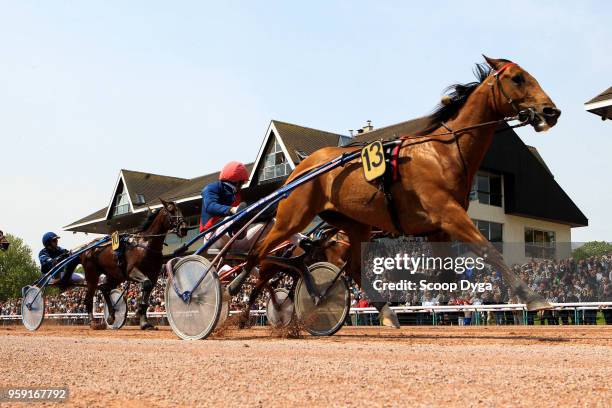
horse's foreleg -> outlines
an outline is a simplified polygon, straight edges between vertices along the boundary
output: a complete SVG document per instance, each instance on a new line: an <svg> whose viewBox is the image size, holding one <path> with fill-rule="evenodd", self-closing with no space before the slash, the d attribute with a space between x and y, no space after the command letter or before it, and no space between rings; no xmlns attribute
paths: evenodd
<svg viewBox="0 0 612 408"><path fill-rule="evenodd" d="M485 258L486 262L491 265L502 273L502 277L513 293L519 297L527 306L528 310L538 310L552 307L544 298L533 291L506 265L501 254L497 250L480 232L469 217L466 211L458 204L451 204L444 209L441 218L441 226L442 230L450 235L452 239L462 242L469 243L473 252L479 256Z"/></svg>
<svg viewBox="0 0 612 408"><path fill-rule="evenodd" d="M92 288L90 284L88 284L87 287L87 291L85 297L85 301L88 320L90 324L93 322L93 300L95 291L95 287Z"/></svg>
<svg viewBox="0 0 612 408"><path fill-rule="evenodd" d="M351 277L362 288L363 283L361 273L361 243L369 241L371 233L371 228L362 224L355 226L351 226L347 232L350 244L350 261L348 265ZM385 301L371 301L372 306L376 308L379 313L379 320L382 325L387 327L400 328L399 320L396 314L390 307L389 303ZM365 283L370 284L367 278Z"/></svg>
<svg viewBox="0 0 612 408"><path fill-rule="evenodd" d="M85 297L86 308L89 324L91 329L99 329L98 325L95 322L93 314L94 302L94 295L97 289L97 279L87 280L87 289Z"/></svg>
<svg viewBox="0 0 612 408"><path fill-rule="evenodd" d="M88 251L81 255L81 263L84 269L86 281L86 286L85 303L89 325L93 329L98 328L94 321L93 308L94 296L98 286L98 273L96 265L92 258L91 252Z"/></svg>
<svg viewBox="0 0 612 408"><path fill-rule="evenodd" d="M356 284L363 289L361 271L361 243L370 241L371 227L367 225L359 223L339 213L331 212L326 212L319 215L327 222L343 230L347 235L349 242L348 256L346 270ZM383 326L398 328L400 327L399 321L396 314L390 307L388 303L383 301L375 302L370 303L376 308L379 313L379 320Z"/></svg>
<svg viewBox="0 0 612 408"><path fill-rule="evenodd" d="M129 275L129 278L141 284L141 295L140 302L138 306L137 314L140 320L140 328L143 330L149 329L153 329L155 327L148 321L147 314L147 310L149 306L149 302L150 296L154 286L152 281L144 274L136 268L132 268Z"/></svg>

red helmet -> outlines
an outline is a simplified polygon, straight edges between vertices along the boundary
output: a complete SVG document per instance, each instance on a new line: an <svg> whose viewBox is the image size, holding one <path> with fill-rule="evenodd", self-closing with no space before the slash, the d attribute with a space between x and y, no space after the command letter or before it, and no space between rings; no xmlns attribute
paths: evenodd
<svg viewBox="0 0 612 408"><path fill-rule="evenodd" d="M219 180L223 181L227 181L236 183L248 181L249 177L248 171L245 165L239 162L233 161L226 164L221 171L219 176Z"/></svg>

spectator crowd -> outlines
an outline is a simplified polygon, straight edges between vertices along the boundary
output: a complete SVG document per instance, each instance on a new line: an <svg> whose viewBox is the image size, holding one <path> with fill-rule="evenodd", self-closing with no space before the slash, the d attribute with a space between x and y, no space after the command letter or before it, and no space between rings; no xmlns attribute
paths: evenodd
<svg viewBox="0 0 612 408"><path fill-rule="evenodd" d="M525 264L512 266L515 273L534 290L551 302L562 303L612 301L612 256L608 255L577 261L571 258L557 261L549 260L533 260ZM493 289L482 292L430 290L418 290L404 292L404 297L397 305L416 306L478 304L494 304L517 303L505 284L500 273L488 267L480 270L467 271L463 278L475 283L490 283ZM85 288L78 287L55 295L46 296L46 313L85 313ZM164 295L166 279L161 276L151 295L149 312L165 312ZM232 309L239 309L247 302L254 285L254 278L250 278L243 286L241 292L232 298ZM572 316L569 311L547 311L540 317L549 324L570 323ZM0 303L0 315L18 315L21 311L21 299L9 299ZM352 307L368 307L370 303L362 290L352 283L350 291ZM139 301L140 285L130 284L127 294L129 312L135 312ZM498 324L509 324L516 323L516 316L503 312L494 312L494 322ZM597 311L585 311L583 322L594 324ZM267 296L259 296L254 305L253 309L264 309L267 301ZM99 295L94 299L95 311L103 311L103 297ZM612 309L604 309L604 318L607 324L612 324ZM292 279L287 277L280 282L281 286L289 286ZM466 313L466 320L469 325L469 317Z"/></svg>

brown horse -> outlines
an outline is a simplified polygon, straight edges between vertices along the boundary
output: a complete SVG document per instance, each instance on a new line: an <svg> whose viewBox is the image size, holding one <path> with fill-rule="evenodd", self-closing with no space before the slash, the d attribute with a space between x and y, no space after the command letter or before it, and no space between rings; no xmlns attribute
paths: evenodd
<svg viewBox="0 0 612 408"><path fill-rule="evenodd" d="M164 208L150 213L142 226L142 232L128 239L125 243L123 260L119 260L117 255L110 245L89 250L81 255L81 262L84 268L87 285L87 291L85 299L90 324L92 328L97 328L93 319L93 298L98 285L99 278L103 273L106 277L104 283L99 286L110 312L109 323L114 322L114 311L111 306L110 291L126 280L134 281L141 284L141 297L138 312L141 330L154 328L148 321L146 314L149 304L149 298L161 271L163 260L162 249L167 232L172 230L180 237L184 237L187 233L187 225L177 205L173 202L161 201Z"/></svg>
<svg viewBox="0 0 612 408"><path fill-rule="evenodd" d="M5 251L7 251L9 247L10 243L9 242L4 235L2 231L0 231L0 250Z"/></svg>
<svg viewBox="0 0 612 408"><path fill-rule="evenodd" d="M478 82L451 87L452 92L430 117L429 124L417 135L403 138L398 160L399 180L393 183L390 188L401 232L396 226L378 182L368 182L364 177L361 163L356 161L331 171L297 188L279 204L274 227L254 252L246 267L259 264L268 251L292 235L304 229L316 215L347 233L351 249L350 261L347 269L354 280L361 285L360 266L360 242L368 241L373 227L389 232L431 237L435 241L458 241L472 244L474 252L488 257L488 262L502 272L502 277L516 295L525 302L530 310L551 307L548 303L530 289L504 263L501 255L478 230L468 215L469 194L474 176L493 139L496 128L504 118L526 113L530 114L529 122L539 133L555 125L560 112L535 79L521 67L509 61L484 57L489 66L477 65ZM309 169L329 161L342 154L355 151L354 147L330 147L316 151L298 165L287 181L292 180ZM387 306L377 305L384 325L397 325L396 317Z"/></svg>

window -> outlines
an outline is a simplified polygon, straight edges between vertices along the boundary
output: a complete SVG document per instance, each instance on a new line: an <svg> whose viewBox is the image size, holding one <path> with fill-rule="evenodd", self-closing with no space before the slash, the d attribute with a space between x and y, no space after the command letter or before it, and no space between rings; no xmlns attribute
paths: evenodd
<svg viewBox="0 0 612 408"><path fill-rule="evenodd" d="M488 239L491 242L503 242L502 225L503 224L494 222L479 220L473 220L474 223L484 237Z"/></svg>
<svg viewBox="0 0 612 408"><path fill-rule="evenodd" d="M136 194L136 197L135 204L140 205L144 205L146 202L145 198L143 194Z"/></svg>
<svg viewBox="0 0 612 408"><path fill-rule="evenodd" d="M113 216L115 216L125 214L129 212L129 199L127 193L123 192L121 192L116 196L115 203L113 211Z"/></svg>
<svg viewBox="0 0 612 408"><path fill-rule="evenodd" d="M492 174L479 171L474 178L472 189L470 193L470 200L477 200L482 204L502 207L502 179L501 175Z"/></svg>
<svg viewBox="0 0 612 408"><path fill-rule="evenodd" d="M525 230L525 256L528 257L535 258L552 259L555 257L556 249L556 239L555 232L545 231L527 227Z"/></svg>
<svg viewBox="0 0 612 408"><path fill-rule="evenodd" d="M264 163L259 173L259 182L272 180L286 176L291 173L291 168L275 136L273 142L264 157Z"/></svg>

